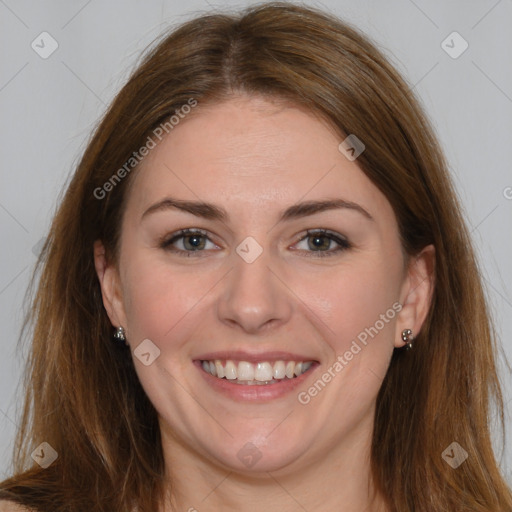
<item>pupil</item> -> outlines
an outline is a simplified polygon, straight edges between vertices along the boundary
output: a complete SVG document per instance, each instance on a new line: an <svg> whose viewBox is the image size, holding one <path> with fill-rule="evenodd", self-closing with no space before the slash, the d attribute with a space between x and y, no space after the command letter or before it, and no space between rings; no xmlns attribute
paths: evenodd
<svg viewBox="0 0 512 512"><path fill-rule="evenodd" d="M200 248L202 244L201 241L202 236L198 235L192 235L186 238L187 242L188 240L188 244L192 249Z"/></svg>
<svg viewBox="0 0 512 512"><path fill-rule="evenodd" d="M328 248L329 242L329 241L326 237L322 236L314 236L312 239L312 245L316 248Z"/></svg>

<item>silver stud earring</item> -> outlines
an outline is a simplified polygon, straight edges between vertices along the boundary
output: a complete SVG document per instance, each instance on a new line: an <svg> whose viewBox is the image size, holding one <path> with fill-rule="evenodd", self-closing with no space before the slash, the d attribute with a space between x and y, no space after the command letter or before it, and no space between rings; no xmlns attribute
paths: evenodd
<svg viewBox="0 0 512 512"><path fill-rule="evenodd" d="M114 336L114 340L117 342L124 342L126 346L127 345L126 341L126 337L124 328L120 326L120 327L117 328L115 333Z"/></svg>
<svg viewBox="0 0 512 512"><path fill-rule="evenodd" d="M412 342L414 338L410 329L404 329L401 334L401 338L405 345L406 350L410 350L412 347Z"/></svg>

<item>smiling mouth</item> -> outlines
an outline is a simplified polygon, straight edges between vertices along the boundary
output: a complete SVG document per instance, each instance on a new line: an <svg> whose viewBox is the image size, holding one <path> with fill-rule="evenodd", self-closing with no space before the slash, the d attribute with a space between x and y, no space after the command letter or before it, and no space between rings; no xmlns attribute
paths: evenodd
<svg viewBox="0 0 512 512"><path fill-rule="evenodd" d="M280 360L273 362L264 361L255 363L244 361L222 360L200 360L199 362L203 370L214 377L223 380L227 380L234 384L247 385L262 385L277 384L281 382L295 379L310 370L315 361L288 361Z"/></svg>

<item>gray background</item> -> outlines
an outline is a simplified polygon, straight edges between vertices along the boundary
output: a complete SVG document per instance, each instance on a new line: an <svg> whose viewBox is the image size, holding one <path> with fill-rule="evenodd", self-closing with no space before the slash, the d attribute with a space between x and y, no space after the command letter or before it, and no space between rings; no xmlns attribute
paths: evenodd
<svg viewBox="0 0 512 512"><path fill-rule="evenodd" d="M19 383L24 357L17 345L22 316L22 300L41 240L45 235L61 189L85 147L88 136L108 104L124 82L142 50L163 30L201 12L247 5L251 2L169 1L30 1L0 0L0 46L2 50L0 69L0 139L2 146L0 169L0 322L2 326L0 368L0 477L7 475L20 400ZM401 0L380 1L326 0L305 3L326 8L360 28L380 46L419 95L431 118L445 152L472 231L503 351L512 361L512 75L510 56L512 48L512 0L451 1ZM452 58L440 44L455 30L469 43L468 49L457 58ZM40 35L45 30L58 42L58 49L45 60L31 46L33 41L42 46ZM507 406L507 437L512 436L512 386L510 374L503 371ZM512 443L508 439L506 451L498 456L508 480L512 484ZM456 52L460 47L460 41L447 42ZM46 38L45 49L51 48Z"/></svg>

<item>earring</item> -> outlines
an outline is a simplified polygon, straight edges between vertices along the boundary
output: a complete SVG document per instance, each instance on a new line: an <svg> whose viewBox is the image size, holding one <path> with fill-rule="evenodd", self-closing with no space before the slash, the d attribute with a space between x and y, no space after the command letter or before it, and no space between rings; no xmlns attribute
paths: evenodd
<svg viewBox="0 0 512 512"><path fill-rule="evenodd" d="M412 331L409 329L404 329L401 334L402 341L406 344L404 345L406 349L406 350L410 350L412 347L412 342L414 338L412 335Z"/></svg>
<svg viewBox="0 0 512 512"><path fill-rule="evenodd" d="M120 327L117 328L115 333L114 336L114 340L117 342L124 342L126 346L127 344L126 339L125 332L124 328L120 326Z"/></svg>

